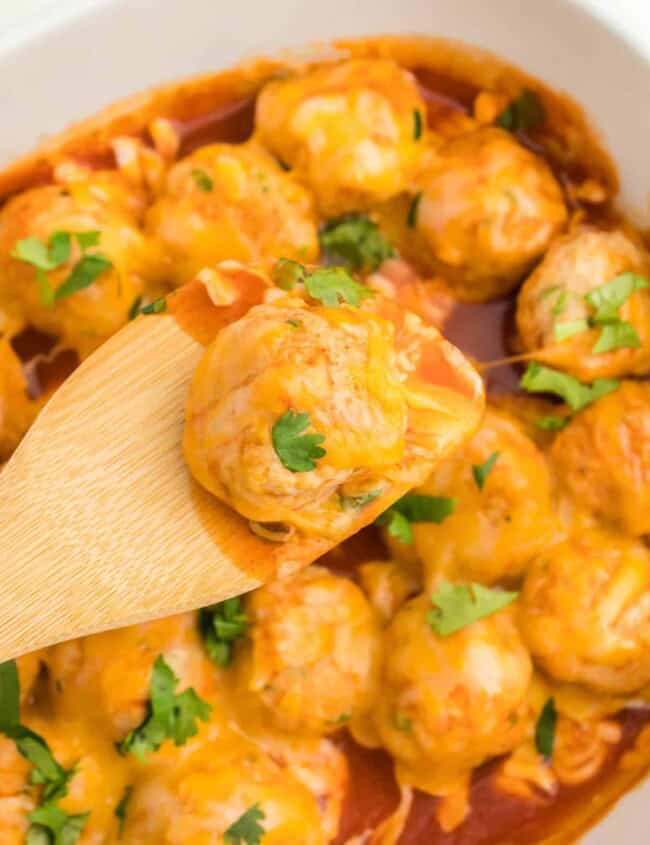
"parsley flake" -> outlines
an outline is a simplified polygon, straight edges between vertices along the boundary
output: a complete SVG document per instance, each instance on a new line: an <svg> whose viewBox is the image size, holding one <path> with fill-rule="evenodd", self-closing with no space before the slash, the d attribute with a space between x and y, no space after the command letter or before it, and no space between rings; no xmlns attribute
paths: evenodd
<svg viewBox="0 0 650 845"><path fill-rule="evenodd" d="M577 319L579 320L569 321L555 322L553 331L555 340L561 342L569 338L588 330L590 326L588 319Z"/></svg>
<svg viewBox="0 0 650 845"><path fill-rule="evenodd" d="M558 416L550 415L537 419L534 424L541 429L549 431L557 431L562 429L570 422L571 418L570 416Z"/></svg>
<svg viewBox="0 0 650 845"><path fill-rule="evenodd" d="M212 179L207 172L201 169L193 169L191 175L197 187L204 192L210 192L213 190L214 184Z"/></svg>
<svg viewBox="0 0 650 845"><path fill-rule="evenodd" d="M139 313L145 315L156 314L161 313L165 311L167 306L167 302L165 297L161 297L141 308Z"/></svg>
<svg viewBox="0 0 650 845"><path fill-rule="evenodd" d="M617 389L620 385L620 381L605 379L597 379L590 385L582 383L572 376L534 362L529 366L520 381L520 387L529 392L551 393L560 396L570 407L574 411L578 411L603 396Z"/></svg>
<svg viewBox="0 0 650 845"><path fill-rule="evenodd" d="M285 322L290 326L295 329L302 327L303 323L299 320L291 319L289 319Z"/></svg>
<svg viewBox="0 0 650 845"><path fill-rule="evenodd" d="M435 633L443 637L448 636L477 621L492 615L510 604L518 597L518 593L488 588L478 584L452 584L448 582L441 582L431 597L433 608L427 613L427 621Z"/></svg>
<svg viewBox="0 0 650 845"><path fill-rule="evenodd" d="M266 830L259 823L265 819L265 815L257 802L241 815L233 824L228 827L224 833L224 842L228 845L260 845L261 840Z"/></svg>
<svg viewBox="0 0 650 845"><path fill-rule="evenodd" d="M545 122L546 117L545 108L538 94L529 89L524 89L520 95L512 101L496 119L496 125L513 132L533 130Z"/></svg>
<svg viewBox="0 0 650 845"><path fill-rule="evenodd" d="M131 752L143 763L147 754L158 750L165 739L172 739L177 746L184 745L190 737L194 736L198 733L197 720L207 721L213 707L199 698L193 688L189 688L177 695L175 690L179 680L161 655L156 660L153 666L150 683L149 711L141 725L130 732L119 746L120 753L125 754Z"/></svg>
<svg viewBox="0 0 650 845"><path fill-rule="evenodd" d="M199 610L198 625L207 653L218 666L225 667L231 663L233 654L235 641L245 636L249 627L249 622L242 605L240 597L233 597L224 601Z"/></svg>
<svg viewBox="0 0 650 845"><path fill-rule="evenodd" d="M123 834L126 821L129 803L132 795L133 789L133 785L128 785L125 790L121 799L115 809L114 814L118 821L118 839L121 839Z"/></svg>
<svg viewBox="0 0 650 845"><path fill-rule="evenodd" d="M378 525L387 527L389 535L397 538L407 544L413 543L412 523L441 523L454 512L456 505L456 499L444 497L438 497L422 494L407 494L396 502L375 521Z"/></svg>
<svg viewBox="0 0 650 845"><path fill-rule="evenodd" d="M423 123L422 114L419 109L415 109L413 113L413 136L414 140L418 140L422 137L423 131Z"/></svg>
<svg viewBox="0 0 650 845"><path fill-rule="evenodd" d="M551 758L553 754L557 716L558 716L554 700L551 696L546 702L537 722L535 732L535 742L538 752L544 756L547 760Z"/></svg>
<svg viewBox="0 0 650 845"><path fill-rule="evenodd" d="M319 269L308 275L306 282L306 289L312 298L318 300L328 307L337 307L341 302L358 307L363 299L374 296L374 292L366 286L354 280L347 270L341 267Z"/></svg>
<svg viewBox="0 0 650 845"><path fill-rule="evenodd" d="M293 289L297 284L305 281L307 273L305 267L298 262L284 258L280 258L276 262L272 270L272 279L275 285L283 290L289 291Z"/></svg>
<svg viewBox="0 0 650 845"><path fill-rule="evenodd" d="M382 490L373 490L365 493L354 495L347 495L339 494L339 499L342 509L352 509L359 510L377 498L382 494Z"/></svg>
<svg viewBox="0 0 650 845"><path fill-rule="evenodd" d="M316 461L326 455L326 450L319 445L325 441L325 436L321 434L302 434L310 425L309 415L305 413L296 413L289 408L274 424L271 431L273 447L277 455L284 467L292 472L305 472L314 470L316 466Z"/></svg>
<svg viewBox="0 0 650 845"><path fill-rule="evenodd" d="M501 453L495 450L482 465L473 465L472 471L475 482L479 490L483 490L485 482L495 465Z"/></svg>
<svg viewBox="0 0 650 845"><path fill-rule="evenodd" d="M17 242L11 255L16 258L34 266L41 300L44 305L52 306L59 300L69 296L91 285L100 275L113 266L112 261L101 253L88 254L85 250L98 244L101 234L98 230L82 232L56 231L50 237L47 244L33 236ZM82 255L58 289L52 289L46 276L46 272L59 268L69 260L73 235L79 245Z"/></svg>
<svg viewBox="0 0 650 845"><path fill-rule="evenodd" d="M53 801L66 795L68 783L74 773L74 769L64 769L54 757L46 741L40 736L21 724L19 714L20 687L16 662L14 660L0 664L0 732L13 741L19 753L32 764L33 768L30 775L31 784L43 786L42 797L44 801Z"/></svg>
<svg viewBox="0 0 650 845"><path fill-rule="evenodd" d="M26 845L74 845L78 840L85 826L89 813L70 815L55 804L48 802L34 809L29 815L30 827L27 833Z"/></svg>
<svg viewBox="0 0 650 845"><path fill-rule="evenodd" d="M330 221L319 231L319 239L321 247L326 256L334 262L340 262L348 268L354 271L370 272L375 270L387 259L395 255L395 250L381 232L377 224L364 214L348 214Z"/></svg>
<svg viewBox="0 0 650 845"><path fill-rule="evenodd" d="M407 226L410 228L415 228L417 223L417 218L419 206L424 192L420 191L413 198L410 204L407 214Z"/></svg>

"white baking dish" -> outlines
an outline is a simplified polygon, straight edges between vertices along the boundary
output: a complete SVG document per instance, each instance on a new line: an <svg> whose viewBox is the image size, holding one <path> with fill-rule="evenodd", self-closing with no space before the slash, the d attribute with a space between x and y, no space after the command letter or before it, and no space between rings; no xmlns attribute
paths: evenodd
<svg viewBox="0 0 650 845"><path fill-rule="evenodd" d="M295 0L236 0L91 0L25 0L25 8L11 16L8 6L19 0L0 0L0 100L3 120L0 135L0 167L35 144L42 135L53 132L119 98L153 84L231 64L243 57L339 35L418 32L460 39L491 49L556 87L570 92L586 109L620 166L623 203L649 226L650 156L650 6L646 0L584 0L580 5L564 0ZM647 842L650 813L644 806L650 797L650 782L629 795L585 840L586 845L640 845Z"/></svg>

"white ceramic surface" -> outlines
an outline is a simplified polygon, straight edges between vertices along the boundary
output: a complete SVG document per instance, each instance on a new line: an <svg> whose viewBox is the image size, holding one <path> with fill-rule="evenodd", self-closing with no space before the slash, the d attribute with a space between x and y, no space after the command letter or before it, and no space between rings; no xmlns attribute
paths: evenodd
<svg viewBox="0 0 650 845"><path fill-rule="evenodd" d="M156 83L223 66L250 55L338 35L420 32L461 39L490 49L571 94L585 106L619 163L626 204L650 223L648 196L650 185L650 0L396 0L150 0L0 0L0 166L31 146L42 134L52 132L120 97ZM650 782L624 799L602 824L585 838L584 845L646 845L650 826Z"/></svg>

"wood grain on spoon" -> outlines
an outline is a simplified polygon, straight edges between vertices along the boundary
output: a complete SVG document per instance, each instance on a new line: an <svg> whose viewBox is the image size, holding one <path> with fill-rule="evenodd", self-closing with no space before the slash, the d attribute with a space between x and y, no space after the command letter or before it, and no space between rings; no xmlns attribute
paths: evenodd
<svg viewBox="0 0 650 845"><path fill-rule="evenodd" d="M185 401L189 382L205 347L223 325L239 317L263 298L266 286L247 273L234 300L216 308L200 282L190 283L168 298L167 313L136 319L115 335L77 369L50 400L0 476L0 578L0 661L67 639L202 606L254 588L264 582L307 565L333 546L333 542L317 537L302 537L278 544L256 537L244 520L197 485L188 472L181 449ZM371 521L392 502L381 497L364 510L364 524Z"/></svg>

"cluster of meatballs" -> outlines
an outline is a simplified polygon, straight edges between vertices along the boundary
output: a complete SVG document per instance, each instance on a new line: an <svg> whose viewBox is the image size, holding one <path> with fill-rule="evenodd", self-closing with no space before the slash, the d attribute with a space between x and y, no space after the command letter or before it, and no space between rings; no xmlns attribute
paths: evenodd
<svg viewBox="0 0 650 845"><path fill-rule="evenodd" d="M56 185L33 188L9 200L0 212L0 457L6 459L33 418L12 339L29 325L84 357L135 314L139 306L227 260L251 264L268 280L268 296L209 345L190 392L185 448L191 469L200 482L254 523L281 524L320 535L349 533L352 518L345 508L371 502L395 487L454 502L444 519L411 522L407 535L384 528L385 559L360 559L345 576L320 564L243 597L241 627L225 665L215 666L190 614L65 643L19 661L24 722L46 739L62 766L76 769L60 805L69 814L89 812L78 845L124 841L132 845L233 845L226 831L252 807L263 812L263 845L326 845L336 837L348 777L346 759L335 737L345 726L359 743L388 751L400 783L437 794L466 781L480 764L532 742L545 699L568 685L623 706L650 685L650 507L650 383L634 379L650 370L650 262L641 237L626 224L601 225L570 215L562 187L548 164L506 129L476 121L454 138L426 126L427 107L414 76L388 59L355 59L270 80L258 95L254 138L243 144L211 143L174 162L165 145L114 171L62 167ZM550 434L531 423L532 400L490 401L481 422L483 388L473 368L423 317L399 311L400 273L375 267L361 302L317 303L300 289L277 290L270 281L276 258L289 260L305 274L320 260L319 225L350 212L369 214L419 280L444 279L446 297L473 302L495 299L517 290L515 349L575 380L620 379L608 394L569 415L563 408L562 430ZM184 689L190 688L213 708L194 736L178 747L167 741L144 762L114 750L149 714L153 663L163 654ZM28 788L30 767L9 738L0 738L0 838L9 845L23 844L36 798ZM432 595L449 583L512 592L511 603L444 636L431 622ZM56 293L84 255L79 243L57 264L51 239L60 231L101 233L92 248L109 262L90 285L47 305L39 294L39 272ZM593 350L603 328L591 294L621 276L628 279L627 295L610 306L609 325L631 324L636 339L602 352ZM308 413L313 456L292 466L274 442L274 424L292 409ZM30 238L39 238L52 267L38 267L16 246ZM582 327L558 338L558 322Z"/></svg>

